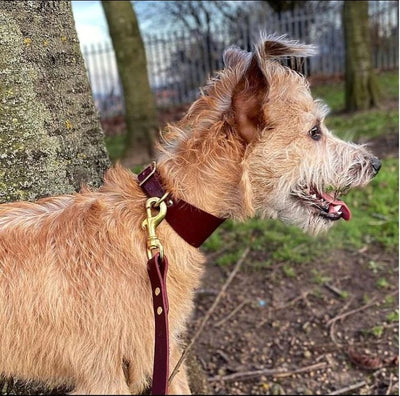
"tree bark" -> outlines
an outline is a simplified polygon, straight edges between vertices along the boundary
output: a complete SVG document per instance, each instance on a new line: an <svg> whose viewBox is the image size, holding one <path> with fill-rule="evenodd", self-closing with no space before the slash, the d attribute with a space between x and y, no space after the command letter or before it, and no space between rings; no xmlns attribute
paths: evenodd
<svg viewBox="0 0 400 396"><path fill-rule="evenodd" d="M121 80L125 104L127 132L126 139L126 146L124 154L124 163L129 166L146 163L153 157L153 150L154 136L158 125L155 107L148 77L146 55L137 20L133 7L129 1L102 1L103 8L105 13L116 56L119 75Z"/></svg>
<svg viewBox="0 0 400 396"><path fill-rule="evenodd" d="M102 183L103 173L110 164L98 115L94 105L88 80L76 33L70 1L0 1L0 202L19 200L35 200L44 196L71 193L80 189L82 183L97 187ZM51 392L42 385L33 382L27 383L12 379L5 379L0 377L0 388L4 394L36 394ZM66 393L61 388L57 393Z"/></svg>
<svg viewBox="0 0 400 396"><path fill-rule="evenodd" d="M378 84L372 66L371 58L370 37L368 15L368 1L344 1L343 8L343 22L345 45L346 73L345 86L346 110L350 111L361 110L365 110L378 105L380 93Z"/></svg>
<svg viewBox="0 0 400 396"><path fill-rule="evenodd" d="M64 1L46 1L0 1L0 202L16 200L35 200L40 197L68 193L79 190L83 182L96 187L101 184L104 170L110 165L98 116L94 106L88 81L75 29L70 2Z"/></svg>

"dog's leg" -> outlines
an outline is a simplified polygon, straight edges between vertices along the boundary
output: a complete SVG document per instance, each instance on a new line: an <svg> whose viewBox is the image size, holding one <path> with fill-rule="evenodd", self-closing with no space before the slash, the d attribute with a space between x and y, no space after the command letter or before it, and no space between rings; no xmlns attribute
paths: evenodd
<svg viewBox="0 0 400 396"><path fill-rule="evenodd" d="M172 395L190 395L191 393L189 385L187 376L187 372L185 362L183 362L179 369L177 373L170 384L168 389L168 393ZM177 344L172 344L170 352L170 372L171 374L175 367L182 354L181 348Z"/></svg>

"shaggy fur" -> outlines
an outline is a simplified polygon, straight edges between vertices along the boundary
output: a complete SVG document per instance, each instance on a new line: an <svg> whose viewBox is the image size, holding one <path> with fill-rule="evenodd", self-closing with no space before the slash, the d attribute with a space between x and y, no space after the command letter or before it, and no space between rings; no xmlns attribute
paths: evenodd
<svg viewBox="0 0 400 396"><path fill-rule="evenodd" d="M79 394L124 394L141 392L149 383L153 365L154 329L150 283L147 275L146 236L141 226L145 213L146 197L137 184L136 175L118 165L107 172L103 187L96 191L84 189L78 194L42 199L35 203L19 202L0 205L0 374L44 381L51 385L68 384ZM158 167L168 192L217 216L242 220L251 216L278 217L313 233L329 228L334 222L321 215L311 195L315 191L322 192L328 187L336 192L367 183L376 172L371 165L373 156L363 148L337 139L324 126L325 106L312 99L306 79L277 61L279 57L312 55L314 48L278 37L264 37L252 54L231 47L224 54L226 68L212 80L181 122L168 126L159 146ZM199 285L204 259L201 253L181 239L165 221L157 229L170 263L167 281L169 301L171 372L181 354L181 338L192 309L193 291ZM170 385L169 393L186 394L190 392L183 367ZM309 132L317 124L323 136L317 141L311 138ZM124 375L123 362L128 362L128 374Z"/></svg>

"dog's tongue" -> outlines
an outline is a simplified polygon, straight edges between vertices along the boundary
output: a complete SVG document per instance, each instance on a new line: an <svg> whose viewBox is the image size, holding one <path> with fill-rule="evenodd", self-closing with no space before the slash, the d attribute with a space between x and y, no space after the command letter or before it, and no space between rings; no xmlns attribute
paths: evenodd
<svg viewBox="0 0 400 396"><path fill-rule="evenodd" d="M339 200L335 200L332 196L327 193L322 193L322 197L330 204L329 207L329 213L334 213L341 212L341 215L344 220L349 221L351 218L351 212L349 208L344 202Z"/></svg>

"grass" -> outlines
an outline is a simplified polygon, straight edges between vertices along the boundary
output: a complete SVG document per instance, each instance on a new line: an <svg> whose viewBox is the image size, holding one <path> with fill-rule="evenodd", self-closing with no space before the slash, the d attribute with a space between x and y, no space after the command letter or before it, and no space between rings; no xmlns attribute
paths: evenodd
<svg viewBox="0 0 400 396"><path fill-rule="evenodd" d="M321 84L314 87L311 85L313 96L324 100L329 106L332 112L335 113L342 111L344 109L345 103L344 87L345 85L344 80L339 82ZM389 71L391 72L382 72L378 74L378 83L381 90L382 101L390 99L395 100L398 98L399 87L398 76L397 72Z"/></svg>
<svg viewBox="0 0 400 396"><path fill-rule="evenodd" d="M105 138L105 142L111 161L114 162L118 159L121 158L124 150L125 144L125 135L117 135L115 136L108 136Z"/></svg>
<svg viewBox="0 0 400 396"><path fill-rule="evenodd" d="M381 91L382 109L376 109L350 114L343 114L342 110L345 104L344 89L344 82L325 84L314 87L312 87L313 95L324 100L329 106L332 114L327 117L326 124L331 130L341 138L350 141L356 141L373 138L383 134L397 131L399 122L397 105L385 108L385 104L391 101L397 101L399 88L398 79L398 74L394 72L385 72L378 75L378 80Z"/></svg>

